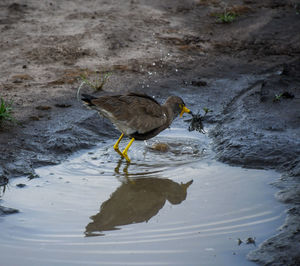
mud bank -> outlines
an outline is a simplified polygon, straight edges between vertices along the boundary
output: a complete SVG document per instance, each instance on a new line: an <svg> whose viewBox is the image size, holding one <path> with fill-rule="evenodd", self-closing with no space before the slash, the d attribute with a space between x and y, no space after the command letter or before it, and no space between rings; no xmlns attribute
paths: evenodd
<svg viewBox="0 0 300 266"><path fill-rule="evenodd" d="M300 186L299 182L300 168L300 133L299 129L300 125L298 111L300 106L299 97L299 79L294 77L299 77L299 63L281 68L278 72L255 83L235 96L222 112L222 118L209 134L214 140L214 145L220 160L228 163L253 168L272 168L282 173L282 178L274 184L282 190L276 195L279 200L289 204L288 217L285 224L280 229L280 233L262 244L259 249L247 255L249 259L265 265L299 265L299 218ZM295 100L288 99L274 100L274 93L279 94L286 90L292 92ZM287 250L291 257L285 255Z"/></svg>
<svg viewBox="0 0 300 266"><path fill-rule="evenodd" d="M76 91L81 81L79 77L83 74L91 80L110 71L113 75L97 95L135 90L154 95L161 103L170 93L182 96L191 108L196 111L206 107L214 111L206 118L205 125L208 129L218 159L227 163L252 168L275 169L282 173L282 178L274 183L281 189L276 197L287 204L288 212L286 224L281 227L279 234L263 243L258 250L249 254L249 259L265 265L299 265L300 221L300 184L300 116L300 84L299 45L300 41L299 2L292 1L228 1L185 1L184 5L179 1L131 1L66 1L61 3L33 1L2 1L0 5L1 56L0 97L13 100L14 114L22 125L4 123L0 130L0 184L7 184L7 178L22 176L35 177L34 169L40 166L59 163L77 150L89 148L109 138L118 136L118 132L109 123L83 107L76 99ZM225 9L235 11L238 15L236 21L228 24L216 23L215 14L222 13ZM1 206L1 213L14 212ZM93 93L92 88L84 87L83 91Z"/></svg>

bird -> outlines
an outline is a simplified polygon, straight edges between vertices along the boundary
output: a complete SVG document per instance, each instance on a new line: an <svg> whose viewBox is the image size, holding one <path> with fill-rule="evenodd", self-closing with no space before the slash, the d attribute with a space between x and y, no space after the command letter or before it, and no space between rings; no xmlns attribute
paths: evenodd
<svg viewBox="0 0 300 266"><path fill-rule="evenodd" d="M163 105L161 105L152 97L146 94L134 92L130 92L130 93L117 95L96 97L88 94L82 94L81 100L86 104L88 108L94 109L101 115L109 119L112 123L122 134L114 145L114 150L129 162L128 151L134 140L147 140L157 135L162 131L169 127L173 121L178 115L182 117L184 113L192 113L185 105L184 101L179 96L169 96ZM119 149L119 144L124 136L130 137L130 141L122 152Z"/></svg>

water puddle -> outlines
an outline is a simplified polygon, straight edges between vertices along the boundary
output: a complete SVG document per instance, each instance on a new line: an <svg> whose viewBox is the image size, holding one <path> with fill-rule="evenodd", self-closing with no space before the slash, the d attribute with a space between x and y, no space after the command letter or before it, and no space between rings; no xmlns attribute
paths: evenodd
<svg viewBox="0 0 300 266"><path fill-rule="evenodd" d="M251 238L257 244L276 233L276 229L284 222L284 208L274 198L275 189L269 184L280 176L274 171L252 170L229 166L215 161L207 143L207 136L175 128L164 132L160 135L147 143L135 141L129 152L132 164L119 159L119 155L113 151L113 141L109 141L95 149L77 154L61 165L40 168L36 170L40 177L30 180L23 178L13 179L2 198L2 205L19 209L21 213L0 217L0 240L1 262L5 265L165 265L254 265L246 259L246 254L255 247L254 243L246 244ZM157 141L167 143L170 150L164 152L151 150L152 143Z"/></svg>

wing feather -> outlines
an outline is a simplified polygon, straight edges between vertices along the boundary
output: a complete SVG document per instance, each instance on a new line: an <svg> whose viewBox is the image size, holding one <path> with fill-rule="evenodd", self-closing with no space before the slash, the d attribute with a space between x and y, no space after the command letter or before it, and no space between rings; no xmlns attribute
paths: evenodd
<svg viewBox="0 0 300 266"><path fill-rule="evenodd" d="M118 127L118 123L124 125L134 131L138 132L139 134L143 134L161 126L167 122L167 117L159 103L148 95L133 93L127 95L105 96L101 97L92 101L98 111L108 118Z"/></svg>

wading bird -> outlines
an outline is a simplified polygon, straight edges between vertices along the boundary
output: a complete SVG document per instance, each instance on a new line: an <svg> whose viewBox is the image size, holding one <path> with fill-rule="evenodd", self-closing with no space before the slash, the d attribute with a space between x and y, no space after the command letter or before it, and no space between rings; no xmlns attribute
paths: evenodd
<svg viewBox="0 0 300 266"><path fill-rule="evenodd" d="M122 134L114 145L114 149L130 163L130 160L127 153L134 140L146 140L152 138L171 125L172 122L179 114L181 118L184 113L192 113L185 105L181 97L173 96L168 97L165 103L161 105L154 99L146 94L134 93L129 93L129 94L109 96L102 96L98 98L87 94L82 94L82 101L89 107L98 111L99 114L109 119ZM119 149L119 144L125 134L127 136L132 139L121 153Z"/></svg>

